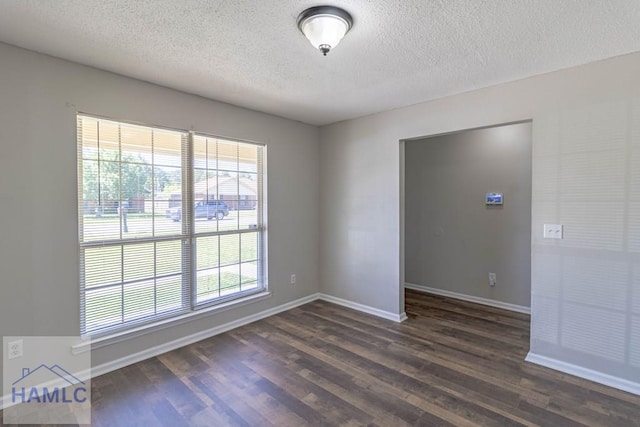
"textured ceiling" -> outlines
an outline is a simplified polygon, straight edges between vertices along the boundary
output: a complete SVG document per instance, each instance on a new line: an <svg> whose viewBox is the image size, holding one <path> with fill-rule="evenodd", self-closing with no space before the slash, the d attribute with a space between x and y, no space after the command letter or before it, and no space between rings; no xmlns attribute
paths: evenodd
<svg viewBox="0 0 640 427"><path fill-rule="evenodd" d="M325 2L304 0L4 0L0 1L0 41L225 102L317 125L326 124L424 101L631 52L640 51L640 0L332 0ZM313 49L296 27L296 17L303 9L322 3L344 7L354 17L354 28L326 58Z"/></svg>

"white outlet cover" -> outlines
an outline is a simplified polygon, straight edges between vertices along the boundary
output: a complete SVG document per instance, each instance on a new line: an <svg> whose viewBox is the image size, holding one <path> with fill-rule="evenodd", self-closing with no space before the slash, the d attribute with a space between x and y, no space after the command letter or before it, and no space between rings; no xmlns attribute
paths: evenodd
<svg viewBox="0 0 640 427"><path fill-rule="evenodd" d="M543 224L543 237L551 239L563 239L563 224Z"/></svg>
<svg viewBox="0 0 640 427"><path fill-rule="evenodd" d="M8 343L7 345L8 359L13 359L18 358L23 356L23 341L21 340L16 340L18 341L13 341Z"/></svg>

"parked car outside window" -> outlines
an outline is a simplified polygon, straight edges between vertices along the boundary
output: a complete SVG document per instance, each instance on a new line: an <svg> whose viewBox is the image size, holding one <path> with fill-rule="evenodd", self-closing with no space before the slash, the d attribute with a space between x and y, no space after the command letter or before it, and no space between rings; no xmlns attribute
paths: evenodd
<svg viewBox="0 0 640 427"><path fill-rule="evenodd" d="M205 218L209 220L213 219L220 220L229 215L229 210L227 204L222 201L199 201L194 204L194 218ZM173 221L178 222L182 220L182 210L180 206L169 210L167 216L170 217Z"/></svg>

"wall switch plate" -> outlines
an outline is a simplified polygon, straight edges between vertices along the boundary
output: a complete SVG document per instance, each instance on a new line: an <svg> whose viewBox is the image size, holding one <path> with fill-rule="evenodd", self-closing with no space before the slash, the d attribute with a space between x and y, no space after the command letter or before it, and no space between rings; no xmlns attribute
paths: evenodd
<svg viewBox="0 0 640 427"><path fill-rule="evenodd" d="M297 284L296 283L296 276L295 274L291 274L290 283L293 285Z"/></svg>
<svg viewBox="0 0 640 427"><path fill-rule="evenodd" d="M543 235L544 238L557 239L562 239L563 237L563 225L559 224L544 224Z"/></svg>
<svg viewBox="0 0 640 427"><path fill-rule="evenodd" d="M493 287L495 286L497 282L496 273L489 273L489 286Z"/></svg>
<svg viewBox="0 0 640 427"><path fill-rule="evenodd" d="M23 356L23 340L15 340L17 341L8 342L7 346L9 347L7 349L8 353L8 359L13 359L18 358Z"/></svg>

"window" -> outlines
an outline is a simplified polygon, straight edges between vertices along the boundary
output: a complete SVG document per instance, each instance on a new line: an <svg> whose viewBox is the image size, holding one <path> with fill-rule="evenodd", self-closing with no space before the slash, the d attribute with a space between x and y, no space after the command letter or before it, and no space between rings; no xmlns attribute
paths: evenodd
<svg viewBox="0 0 640 427"><path fill-rule="evenodd" d="M143 126L78 115L79 226L81 302L81 334L86 335L102 335L186 313L264 290L263 160L264 146L196 133Z"/></svg>

